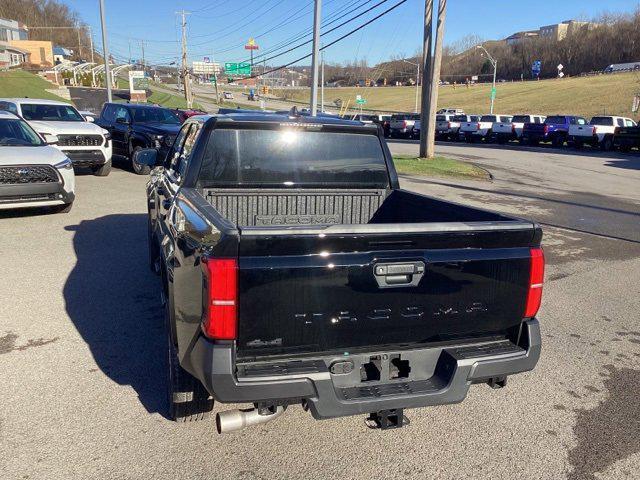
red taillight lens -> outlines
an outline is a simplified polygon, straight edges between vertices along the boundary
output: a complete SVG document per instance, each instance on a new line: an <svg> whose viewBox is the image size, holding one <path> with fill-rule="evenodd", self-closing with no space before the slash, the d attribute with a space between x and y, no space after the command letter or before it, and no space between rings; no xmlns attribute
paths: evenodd
<svg viewBox="0 0 640 480"><path fill-rule="evenodd" d="M227 259L209 258L203 257L203 264L207 284L206 307L202 327L204 334L211 339L228 340L236 339L237 335L237 285L238 267L236 259Z"/></svg>
<svg viewBox="0 0 640 480"><path fill-rule="evenodd" d="M451 122L447 122L447 128L450 129L451 127Z"/></svg>
<svg viewBox="0 0 640 480"><path fill-rule="evenodd" d="M531 255L530 262L529 287L528 291L524 317L529 318L534 317L540 308L544 276L544 265L545 263L543 250L540 248L533 248L529 250Z"/></svg>
<svg viewBox="0 0 640 480"><path fill-rule="evenodd" d="M405 121L403 121L403 128L406 128L407 126L407 122Z"/></svg>
<svg viewBox="0 0 640 480"><path fill-rule="evenodd" d="M544 125L543 131L545 134L548 133L548 126L546 125Z"/></svg>

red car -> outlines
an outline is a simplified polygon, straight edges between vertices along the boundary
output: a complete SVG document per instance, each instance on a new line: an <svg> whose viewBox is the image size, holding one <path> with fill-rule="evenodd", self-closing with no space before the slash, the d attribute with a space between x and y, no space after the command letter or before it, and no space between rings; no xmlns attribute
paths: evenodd
<svg viewBox="0 0 640 480"><path fill-rule="evenodd" d="M198 115L203 115L208 113L206 112L201 110L195 109L190 109L186 110L180 109L176 109L175 112L176 114L179 118L182 124L186 119L187 119L193 116Z"/></svg>

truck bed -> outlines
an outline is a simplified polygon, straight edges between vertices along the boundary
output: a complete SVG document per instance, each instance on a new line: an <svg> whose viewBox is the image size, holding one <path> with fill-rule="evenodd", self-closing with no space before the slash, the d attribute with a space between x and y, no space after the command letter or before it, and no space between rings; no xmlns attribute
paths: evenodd
<svg viewBox="0 0 640 480"><path fill-rule="evenodd" d="M252 361L267 357L296 357L392 346L398 348L477 338L497 339L516 334L521 323L528 284L530 247L539 243L539 232L532 223L402 190L299 191L298 190L206 190L203 195L218 212L236 225L239 232L238 258L239 272L239 318L237 352L238 359Z"/></svg>

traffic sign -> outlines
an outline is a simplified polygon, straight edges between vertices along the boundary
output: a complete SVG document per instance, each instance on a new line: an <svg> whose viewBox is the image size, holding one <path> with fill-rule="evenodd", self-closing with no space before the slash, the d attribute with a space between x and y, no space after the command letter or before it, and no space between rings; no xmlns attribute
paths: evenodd
<svg viewBox="0 0 640 480"><path fill-rule="evenodd" d="M225 74L230 75L251 75L251 63L225 63Z"/></svg>
<svg viewBox="0 0 640 480"><path fill-rule="evenodd" d="M497 90L496 87L492 87L490 95L490 97L493 101L495 99L497 94Z"/></svg>
<svg viewBox="0 0 640 480"><path fill-rule="evenodd" d="M366 104L366 99L365 99L360 95L356 95L356 104L361 105Z"/></svg>

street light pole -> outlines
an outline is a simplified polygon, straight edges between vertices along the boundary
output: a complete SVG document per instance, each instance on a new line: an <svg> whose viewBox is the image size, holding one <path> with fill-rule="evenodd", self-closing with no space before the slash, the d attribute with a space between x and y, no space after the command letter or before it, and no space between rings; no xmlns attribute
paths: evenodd
<svg viewBox="0 0 640 480"><path fill-rule="evenodd" d="M404 62L410 64L417 67L416 83L415 100L415 105L414 112L417 113L419 112L419 87L420 81L419 83L420 75L420 64L418 63L411 62L404 59L401 60Z"/></svg>
<svg viewBox="0 0 640 480"><path fill-rule="evenodd" d="M316 116L317 112L318 92L319 56L320 34L321 6L321 0L314 0L315 4L314 15L313 38L312 70L311 93L311 115Z"/></svg>
<svg viewBox="0 0 640 480"><path fill-rule="evenodd" d="M105 81L107 92L107 101L111 103L113 99L112 94L112 90L110 81L109 52L107 40L106 26L105 15L104 0L99 0L100 11L101 25L102 34L103 50L104 61L105 69Z"/></svg>
<svg viewBox="0 0 640 480"><path fill-rule="evenodd" d="M487 57L492 65L494 70L493 72L492 91L490 97L490 114L493 114L494 106L494 102L495 96L494 94L496 87L497 60L495 60L485 48L481 45L477 45L476 48L483 50L484 53L486 53Z"/></svg>

